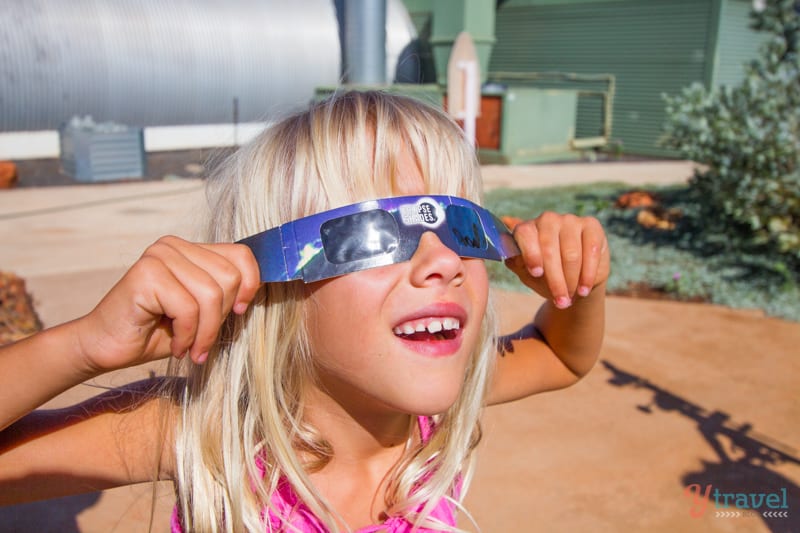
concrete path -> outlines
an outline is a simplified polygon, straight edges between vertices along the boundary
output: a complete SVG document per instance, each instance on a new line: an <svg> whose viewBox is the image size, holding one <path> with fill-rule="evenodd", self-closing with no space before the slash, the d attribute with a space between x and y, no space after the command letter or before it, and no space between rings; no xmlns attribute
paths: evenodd
<svg viewBox="0 0 800 533"><path fill-rule="evenodd" d="M486 165L482 167L485 189L506 188L514 189L604 182L615 182L626 183L637 186L656 184L663 185L684 182L692 175L696 165L690 161L642 161L638 162L606 162L571 164L549 164L512 166L498 165Z"/></svg>
<svg viewBox="0 0 800 533"><path fill-rule="evenodd" d="M478 468L466 505L485 533L585 531L800 532L800 404L796 392L800 377L800 324L771 319L751 311L735 311L718 306L615 298L609 299L607 337L600 363L587 378L573 388L487 409ZM0 191L0 268L25 277L42 320L50 326L89 311L149 243L165 232L192 238L192 227L203 200L200 182L193 180ZM147 532L153 495L156 503L153 532L166 531L173 498L168 484L136 486L21 506L0 508L0 532ZM485 168L487 186L530 187L577 181L625 181L636 185L682 181L692 173L690 163L599 164ZM512 330L529 319L540 300L529 294L498 293L505 330ZM47 404L52 407L69 404L97 393L97 386L115 386L146 375L146 367L104 376L102 380L76 387ZM715 501L753 501L774 494L788 505L788 517L764 516L763 512L784 512L762 506L758 513L715 508ZM709 487L710 502L692 495Z"/></svg>

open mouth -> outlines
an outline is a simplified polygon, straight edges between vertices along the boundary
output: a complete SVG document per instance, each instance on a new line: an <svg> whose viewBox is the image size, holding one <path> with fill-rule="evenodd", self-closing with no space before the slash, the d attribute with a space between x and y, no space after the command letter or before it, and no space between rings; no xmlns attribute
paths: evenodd
<svg viewBox="0 0 800 533"><path fill-rule="evenodd" d="M393 331L396 336L405 340L422 342L426 341L430 342L434 341L453 340L459 335L461 325L459 319L452 317L429 317L429 318L407 321L393 328Z"/></svg>

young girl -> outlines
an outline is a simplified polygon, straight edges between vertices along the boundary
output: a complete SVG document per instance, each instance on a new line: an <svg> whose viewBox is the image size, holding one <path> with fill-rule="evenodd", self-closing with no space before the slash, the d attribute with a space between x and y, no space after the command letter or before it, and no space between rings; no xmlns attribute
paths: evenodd
<svg viewBox="0 0 800 533"><path fill-rule="evenodd" d="M572 385L594 365L603 337L605 284L609 271L609 253L603 230L595 219L547 213L517 226L512 237L490 213L478 207L482 186L474 151L448 116L415 100L379 92L344 92L282 121L240 150L209 181L210 219L207 245L166 236L151 246L89 315L1 349L0 363L0 503L14 503L160 479L175 480L178 499L172 522L172 531L456 531L456 517L470 480L472 452L481 437L478 422L482 407ZM499 339L495 332L484 259L503 260L531 288L546 298L527 333ZM105 372L171 356L175 365L165 377L113 391L64 412L31 411L68 388Z"/></svg>

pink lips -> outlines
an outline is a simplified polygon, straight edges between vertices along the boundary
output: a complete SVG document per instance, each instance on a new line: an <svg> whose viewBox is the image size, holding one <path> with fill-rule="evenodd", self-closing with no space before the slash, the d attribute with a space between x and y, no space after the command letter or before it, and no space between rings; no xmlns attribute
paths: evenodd
<svg viewBox="0 0 800 533"><path fill-rule="evenodd" d="M402 318L397 324L428 318L450 317L458 319L460 325L459 329L455 330L452 338L433 340L413 340L401 337L395 337L408 349L425 356L432 357L445 357L453 355L459 350L462 344L462 333L468 315L462 306L454 303L437 303L420 309Z"/></svg>

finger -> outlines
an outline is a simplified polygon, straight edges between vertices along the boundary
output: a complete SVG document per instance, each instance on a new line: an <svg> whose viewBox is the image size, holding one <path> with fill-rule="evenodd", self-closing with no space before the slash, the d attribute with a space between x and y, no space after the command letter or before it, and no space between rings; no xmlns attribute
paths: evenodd
<svg viewBox="0 0 800 533"><path fill-rule="evenodd" d="M150 290L136 294L140 296L134 300L135 305L147 313L149 322L155 319L159 323L157 327L169 341L169 352L180 359L189 349L195 340L200 309L194 297L174 275L164 262L156 256L145 254L130 271L131 279L139 280ZM150 346L154 353L160 355L165 351L160 345L162 337L154 333L152 340L157 344ZM160 317L167 317L169 328L165 328Z"/></svg>
<svg viewBox="0 0 800 533"><path fill-rule="evenodd" d="M242 274L238 267L224 254L225 250L224 245L194 244L179 239L168 243L188 261L206 273L221 290L220 309L221 320L224 320L235 304L242 280Z"/></svg>
<svg viewBox="0 0 800 533"><path fill-rule="evenodd" d="M205 244L200 246L221 256L235 268L238 274L238 289L233 300L232 311L238 314L243 314L254 298L261 285L259 266L250 248L241 244L226 244Z"/></svg>
<svg viewBox="0 0 800 533"><path fill-rule="evenodd" d="M605 234L601 225L597 219L587 216L582 234L583 261L578 289L578 294L583 297L587 296L595 285L603 251L607 245Z"/></svg>
<svg viewBox="0 0 800 533"><path fill-rule="evenodd" d="M261 284L258 264L251 250L245 245L228 243L214 244L194 244L175 238L169 243L175 247L188 259L208 271L224 290L222 313L225 317L231 310L238 314L244 313L256 294Z"/></svg>
<svg viewBox="0 0 800 533"><path fill-rule="evenodd" d="M225 290L210 272L212 271L219 276L219 263L212 252L196 253L200 247L183 245L187 242L174 238L163 238L149 248L146 254L161 260L175 279L192 297L196 304L197 312L192 315L178 314L172 318L176 337L182 338L177 327L189 328L187 321L193 319L195 323L194 341L188 348L190 357L196 362L202 362L216 339L220 327L226 314ZM198 263L198 257L202 258Z"/></svg>
<svg viewBox="0 0 800 533"><path fill-rule="evenodd" d="M543 261L539 239L539 231L534 221L526 221L518 224L514 230L513 235L522 255L521 256L525 267L529 274L535 278L540 278L544 274Z"/></svg>
<svg viewBox="0 0 800 533"><path fill-rule="evenodd" d="M561 240L560 236L561 232L562 218L554 213L544 213L537 220L540 244L546 281L556 307L561 309L569 307L572 302L568 291L562 263Z"/></svg>
<svg viewBox="0 0 800 533"><path fill-rule="evenodd" d="M582 219L573 215L565 215L562 219L561 231L559 235L561 260L561 266L566 286L566 295L571 298L574 296L577 290L582 269L583 257L582 231L583 227Z"/></svg>

